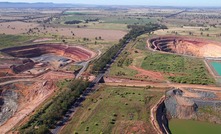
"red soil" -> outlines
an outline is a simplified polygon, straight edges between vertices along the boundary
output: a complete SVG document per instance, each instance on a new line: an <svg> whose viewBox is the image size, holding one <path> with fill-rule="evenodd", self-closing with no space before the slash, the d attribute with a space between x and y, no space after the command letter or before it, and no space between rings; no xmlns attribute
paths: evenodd
<svg viewBox="0 0 221 134"><path fill-rule="evenodd" d="M143 68L139 68L135 66L131 66L128 68L134 69L132 70L137 70L139 73L135 76L147 76L153 79L159 80L163 80L161 81L165 80L163 76L160 72L156 72L142 69Z"/></svg>
<svg viewBox="0 0 221 134"><path fill-rule="evenodd" d="M53 95L57 88L56 83L58 82L57 81L65 79L73 79L73 73L61 72L56 71L53 71L46 73L36 78L29 79L29 80L31 83L32 84L27 84L27 82L23 82L15 83L16 86L18 90L15 90L20 93L20 96L18 101L19 105L18 109L14 115L4 124L1 126L0 127L0 132L1 134L5 133L11 129L21 121L26 118L28 118L29 113L30 114L41 104L48 98L52 95Z"/></svg>
<svg viewBox="0 0 221 134"><path fill-rule="evenodd" d="M83 48L79 46L71 46L60 44L36 44L38 45L24 46L16 47L4 49L1 51L3 52L14 57L23 58L29 58L41 56L41 55L49 53L54 53L58 55L70 58L75 61L81 61L88 60L96 55L95 53L87 49Z"/></svg>

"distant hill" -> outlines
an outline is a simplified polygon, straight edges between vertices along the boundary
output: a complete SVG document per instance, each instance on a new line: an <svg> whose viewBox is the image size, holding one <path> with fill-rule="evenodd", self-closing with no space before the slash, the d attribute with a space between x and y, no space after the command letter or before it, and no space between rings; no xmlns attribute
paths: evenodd
<svg viewBox="0 0 221 134"><path fill-rule="evenodd" d="M63 4L47 3L29 3L17 2L19 3L11 2L0 2L0 8L46 8L61 7L73 7L78 6L80 5L68 4Z"/></svg>

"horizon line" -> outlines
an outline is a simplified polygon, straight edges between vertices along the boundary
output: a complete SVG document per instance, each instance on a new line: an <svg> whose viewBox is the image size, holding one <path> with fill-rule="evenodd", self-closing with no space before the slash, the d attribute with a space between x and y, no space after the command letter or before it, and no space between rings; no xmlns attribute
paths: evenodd
<svg viewBox="0 0 221 134"><path fill-rule="evenodd" d="M205 7L210 8L217 8L221 7L221 6L209 6L201 5L195 6L187 5L189 6L185 5L150 5L142 4L144 5L138 4L140 5L128 4L124 4L126 5L120 4L94 4L78 3L73 3L69 2L65 3L53 2L14 2L4 1L0 1L0 3L14 3L29 4L37 4L41 3L42 4L59 4L57 5L61 4L60 5L64 4L79 5L84 5L99 6L134 6L132 7L138 6L143 7L141 6L146 7L144 6L149 7L184 7L189 8L187 7L194 8L194 7L197 8Z"/></svg>

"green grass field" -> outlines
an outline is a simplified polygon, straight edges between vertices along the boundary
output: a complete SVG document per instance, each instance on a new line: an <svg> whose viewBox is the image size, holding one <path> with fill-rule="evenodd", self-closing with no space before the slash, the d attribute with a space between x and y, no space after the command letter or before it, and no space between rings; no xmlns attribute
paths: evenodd
<svg viewBox="0 0 221 134"><path fill-rule="evenodd" d="M144 127L149 132L153 131L149 122L150 108L163 94L163 92L152 92L147 90L149 89L139 88L115 87L102 87L97 91L86 98L86 99L83 103L79 108L72 119L66 127L62 130L61 134L72 133L80 133L78 134L91 133L95 134L104 133L116 133L125 132L130 130L132 126L136 126L136 124L141 122L145 124Z"/></svg>
<svg viewBox="0 0 221 134"><path fill-rule="evenodd" d="M0 49L5 48L16 46L17 46L25 45L26 42L32 40L36 38L36 37L27 36L19 35L5 35L1 34L0 37Z"/></svg>
<svg viewBox="0 0 221 134"><path fill-rule="evenodd" d="M146 57L145 57L141 66L144 69L148 70L159 71L164 73L168 73L171 74L167 76L171 81L181 83L200 84L211 84L215 83L208 71L202 59L188 57L177 55L168 54L164 54L156 52L150 52L150 51L146 53Z"/></svg>
<svg viewBox="0 0 221 134"><path fill-rule="evenodd" d="M221 128L219 124L215 124L204 122L195 121L191 120L184 120L172 119L169 123L170 129L172 133L173 134L220 134L221 132Z"/></svg>

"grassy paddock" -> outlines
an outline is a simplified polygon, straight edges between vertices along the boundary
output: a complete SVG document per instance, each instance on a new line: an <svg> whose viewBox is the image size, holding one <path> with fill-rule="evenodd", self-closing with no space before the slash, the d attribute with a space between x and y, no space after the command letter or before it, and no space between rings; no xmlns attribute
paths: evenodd
<svg viewBox="0 0 221 134"><path fill-rule="evenodd" d="M130 130L130 127L135 126L137 122L142 122L146 124L145 128L149 128L148 133L152 131L151 125L149 121L150 109L151 105L153 105L163 94L163 93L148 91L148 89L141 88L117 87L102 87L97 91L86 98L81 107L77 111L72 119L62 131L61 134L72 133L92 133L96 134L103 133L110 133L114 132L116 133L120 133L120 131L127 131L126 129ZM121 128L117 127L119 126L124 126Z"/></svg>

